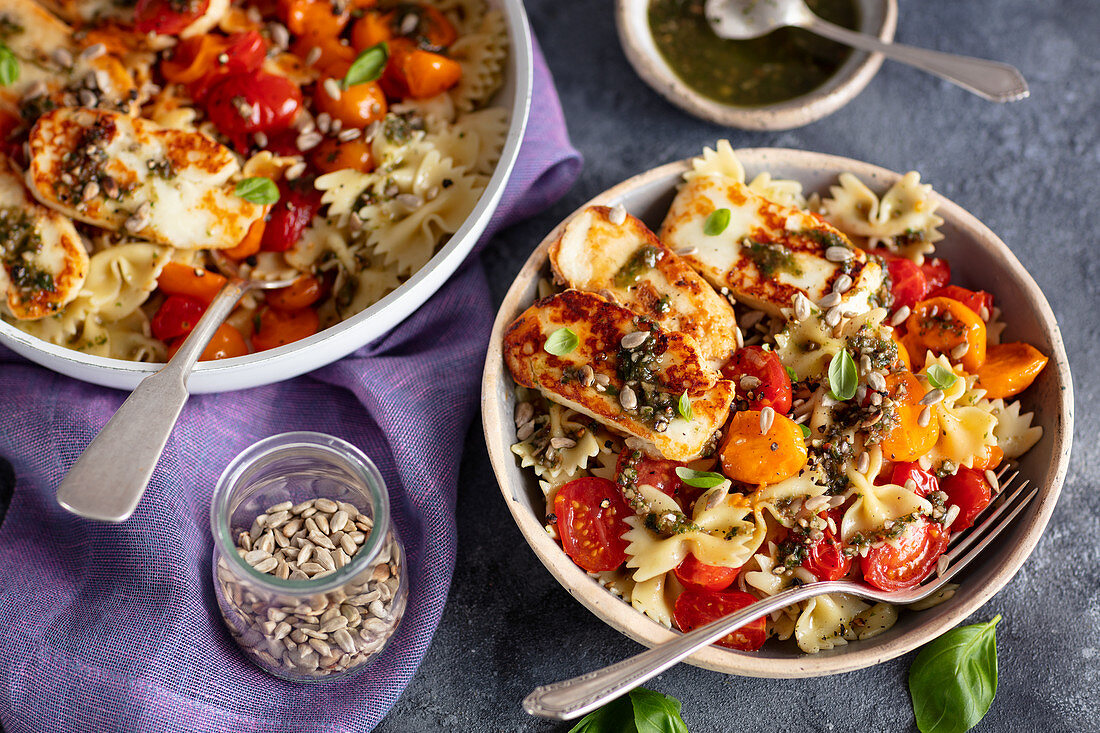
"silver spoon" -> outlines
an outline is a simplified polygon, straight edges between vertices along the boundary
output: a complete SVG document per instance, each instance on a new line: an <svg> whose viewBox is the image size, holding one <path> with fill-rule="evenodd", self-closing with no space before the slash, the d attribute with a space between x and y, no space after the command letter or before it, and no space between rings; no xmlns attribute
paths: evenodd
<svg viewBox="0 0 1100 733"><path fill-rule="evenodd" d="M149 481L169 436L188 397L187 380L195 364L217 330L246 291L253 289L270 289L289 286L295 280L263 281L243 278L229 259L215 252L215 263L229 278L177 352L161 370L144 379L102 429L67 473L56 491L57 502L70 512L89 519L112 522L123 522L133 513Z"/></svg>
<svg viewBox="0 0 1100 733"><path fill-rule="evenodd" d="M929 72L991 101L1008 102L1026 98L1029 94L1028 84L1018 69L1007 64L897 44L885 43L871 36L855 32L828 22L813 13L803 0L706 0L705 15L713 31L720 37L733 40L741 40L759 37L785 26L799 27L818 35L861 50L873 52Z"/></svg>

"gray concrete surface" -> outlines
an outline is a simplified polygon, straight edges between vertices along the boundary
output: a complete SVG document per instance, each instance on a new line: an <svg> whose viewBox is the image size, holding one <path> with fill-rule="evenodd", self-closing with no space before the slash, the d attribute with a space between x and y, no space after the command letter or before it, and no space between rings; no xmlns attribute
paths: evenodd
<svg viewBox="0 0 1100 733"><path fill-rule="evenodd" d="M754 134L722 128L689 117L661 99L635 76L618 46L608 0L530 0L527 11L557 81L573 141L587 158L582 178L566 198L544 214L502 233L484 255L498 302L531 249L558 220L590 196L639 171L693 154L723 136L736 146L785 146L845 155L899 170L917 169L940 191L975 214L1007 241L1047 294L1061 325L1074 376L1078 403L1074 457L1065 488L1047 533L1021 573L975 617L1005 616L999 629L1000 683L997 699L978 731L1100 731L1100 496L1097 446L1100 348L1095 334L1100 296L1096 205L1100 158L1100 4L1088 0L1035 2L1026 0L901 0L898 41L1006 61L1018 66L1031 82L1032 98L1009 106L994 105L909 68L888 62L859 98L829 118L795 131ZM641 648L607 627L572 599L542 567L516 530L495 484L478 423L468 435L459 488L459 561L445 617L421 670L378 731L565 731L569 726L528 718L518 704L531 687L618 660ZM752 680L680 665L649 684L683 701L685 719L694 733L709 731L915 731L906 685L910 655L868 670L818 680Z"/></svg>

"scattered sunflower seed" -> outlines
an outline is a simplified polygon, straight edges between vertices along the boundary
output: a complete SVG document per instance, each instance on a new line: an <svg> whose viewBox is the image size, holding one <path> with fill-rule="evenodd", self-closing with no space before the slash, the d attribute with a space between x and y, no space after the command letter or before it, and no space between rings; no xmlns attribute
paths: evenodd
<svg viewBox="0 0 1100 733"><path fill-rule="evenodd" d="M919 414L917 420L918 425L921 427L926 427L929 425L931 417L931 410L929 406L925 406Z"/></svg>
<svg viewBox="0 0 1100 733"><path fill-rule="evenodd" d="M620 344L624 349L634 349L645 343L649 337L649 333L646 331L636 331L627 334L622 337Z"/></svg>
<svg viewBox="0 0 1100 733"><path fill-rule="evenodd" d="M627 213L625 209L620 203L611 208L608 215L608 219L613 225L618 226L622 225L626 219Z"/></svg>

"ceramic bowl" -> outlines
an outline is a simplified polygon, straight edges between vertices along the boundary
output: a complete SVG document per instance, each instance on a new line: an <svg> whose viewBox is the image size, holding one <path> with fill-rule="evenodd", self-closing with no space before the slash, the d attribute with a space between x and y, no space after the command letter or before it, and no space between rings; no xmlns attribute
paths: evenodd
<svg viewBox="0 0 1100 733"><path fill-rule="evenodd" d="M501 197L515 163L526 128L533 82L531 33L521 0L489 0L489 4L500 9L505 15L510 44L504 84L492 104L509 110L509 129L500 159L483 194L465 222L433 258L397 289L362 312L308 338L278 348L246 356L198 364L188 382L191 393L221 392L252 387L287 379L331 363L379 337L403 321L439 289L465 259L485 229ZM133 389L144 378L162 368L160 364L134 362L90 355L41 341L0 320L0 343L33 361L58 372L88 382L121 389Z"/></svg>
<svg viewBox="0 0 1100 733"><path fill-rule="evenodd" d="M884 56L855 50L836 73L822 85L808 93L786 101L764 106L740 107L719 102L703 95L687 85L673 71L657 49L648 24L648 8L650 0L617 0L616 21L620 42L628 60L642 79L670 102L693 115L723 125L752 130L782 130L803 126L829 115L855 98L876 74ZM858 30L886 42L893 41L897 19L897 0L857 0L860 20Z"/></svg>
<svg viewBox="0 0 1100 733"><path fill-rule="evenodd" d="M748 676L790 678L835 674L874 665L910 651L955 626L979 608L1014 576L1035 547L1052 513L1067 470L1072 435L1073 399L1068 362L1056 320L1042 292L1006 245L992 231L959 206L938 195L945 239L937 244L937 254L950 262L955 283L992 292L1004 313L1006 340L1026 340L1051 357L1048 365L1022 399L1025 408L1044 429L1044 438L1020 460L1021 473L1040 489L1037 497L999 541L998 551L988 553L962 575L958 592L949 600L924 612L903 611L897 624L884 634L813 655L802 654L792 642L769 642L756 654L710 646L688 658L688 663L722 672ZM532 471L522 470L508 447L515 442L513 382L503 362L501 347L504 329L534 301L538 278L548 272L548 249L564 225L563 221L532 253L504 299L494 325L483 378L482 411L485 439L502 494L523 536L544 565L565 588L600 619L641 644L653 647L679 634L656 623L607 591L571 560L543 528L544 500ZM750 178L762 171L803 182L806 193L825 193L840 172L852 172L874 190L883 190L899 178L898 174L869 164L824 154L782 149L748 149L736 151ZM621 205L657 230L690 161L685 160L650 170L606 191L585 205Z"/></svg>

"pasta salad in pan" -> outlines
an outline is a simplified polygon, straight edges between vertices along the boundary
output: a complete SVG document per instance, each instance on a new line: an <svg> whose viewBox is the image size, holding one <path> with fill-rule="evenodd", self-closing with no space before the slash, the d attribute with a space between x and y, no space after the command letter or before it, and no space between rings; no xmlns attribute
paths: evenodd
<svg viewBox="0 0 1100 733"><path fill-rule="evenodd" d="M248 294L216 334L203 359L237 356L294 342L358 313L393 290L429 261L472 211L499 159L508 127L508 111L488 104L502 82L508 50L504 17L482 0L166 0L4 0L0 13L0 316L44 341L92 354L139 361L162 361L180 344L224 282L210 253L221 252L250 277L296 280L288 288Z"/></svg>
<svg viewBox="0 0 1100 733"><path fill-rule="evenodd" d="M726 140L693 161L657 235L621 207L591 206L570 219L549 249L552 278L540 282L538 298L504 333L503 354L516 386L516 457L535 472L546 499L546 530L574 562L639 611L664 625L687 631L796 584L848 578L886 590L911 588L939 569L951 533L965 530L999 490L994 469L1030 449L1043 435L1016 399L1044 368L1048 358L1027 343L1002 343L1000 312L992 295L951 284L950 264L934 255L941 223L930 187L911 171L879 195L851 174L842 174L827 197L804 196L800 183L760 174L750 181ZM813 653L881 633L896 623L899 609L839 594L811 599L755 621L717 642L732 649L758 650L768 638L792 639L803 652ZM951 586L916 609L950 598Z"/></svg>

